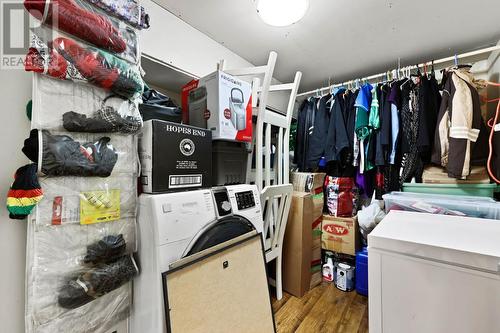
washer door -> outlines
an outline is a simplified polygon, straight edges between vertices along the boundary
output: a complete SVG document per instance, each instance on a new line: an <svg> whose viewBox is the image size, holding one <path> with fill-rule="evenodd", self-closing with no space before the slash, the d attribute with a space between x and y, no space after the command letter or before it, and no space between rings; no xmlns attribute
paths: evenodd
<svg viewBox="0 0 500 333"><path fill-rule="evenodd" d="M198 237L188 252L186 256L188 256L219 244L244 234L254 230L255 229L250 221L243 217L234 215L232 216L228 216L218 220Z"/></svg>

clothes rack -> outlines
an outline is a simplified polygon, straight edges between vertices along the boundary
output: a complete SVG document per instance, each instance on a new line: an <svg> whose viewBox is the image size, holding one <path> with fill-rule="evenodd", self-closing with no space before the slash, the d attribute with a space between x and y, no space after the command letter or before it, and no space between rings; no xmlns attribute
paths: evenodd
<svg viewBox="0 0 500 333"><path fill-rule="evenodd" d="M463 53L458 55L456 54L452 56L432 61L434 65L451 62L457 61L460 59L467 58L481 54L487 53L495 51L500 50L500 45L493 46L469 52ZM403 69L407 70L411 70L427 66L431 62L426 62L416 65L406 66L402 68L400 66L396 69L389 71L372 75L367 77L362 78L356 80L364 81L369 81L377 79L386 76L388 72L397 73ZM343 86L347 81L343 81L345 82L335 84L301 93L297 94L297 97L300 97L320 93L338 87ZM354 82L355 80L348 80Z"/></svg>

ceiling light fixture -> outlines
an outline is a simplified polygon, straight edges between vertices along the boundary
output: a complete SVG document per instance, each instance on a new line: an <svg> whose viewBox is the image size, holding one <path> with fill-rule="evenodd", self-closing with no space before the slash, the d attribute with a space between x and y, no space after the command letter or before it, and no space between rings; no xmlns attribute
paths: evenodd
<svg viewBox="0 0 500 333"><path fill-rule="evenodd" d="M262 20L269 25L280 27L291 25L303 18L309 6L309 0L254 0L257 5L257 11Z"/></svg>

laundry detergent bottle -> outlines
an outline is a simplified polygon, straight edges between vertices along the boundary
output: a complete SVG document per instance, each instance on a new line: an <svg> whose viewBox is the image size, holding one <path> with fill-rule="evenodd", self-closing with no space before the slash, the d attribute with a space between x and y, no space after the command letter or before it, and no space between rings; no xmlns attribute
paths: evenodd
<svg viewBox="0 0 500 333"><path fill-rule="evenodd" d="M330 257L328 257L327 262L322 266L322 270L323 280L327 282L332 282L334 279L334 268L333 259Z"/></svg>

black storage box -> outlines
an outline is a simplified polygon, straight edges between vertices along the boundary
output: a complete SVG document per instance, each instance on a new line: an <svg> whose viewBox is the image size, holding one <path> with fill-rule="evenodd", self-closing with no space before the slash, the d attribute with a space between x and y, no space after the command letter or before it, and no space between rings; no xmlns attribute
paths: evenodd
<svg viewBox="0 0 500 333"><path fill-rule="evenodd" d="M139 137L139 153L141 164L141 184L145 193L157 193L187 189L207 188L212 186L212 142L210 130L158 120L149 120L144 122L143 130Z"/></svg>
<svg viewBox="0 0 500 333"><path fill-rule="evenodd" d="M242 184L246 183L247 169L247 160L249 155L246 148L246 143L240 142L233 142L216 140L212 144L212 159L213 181L214 185L221 185Z"/></svg>

